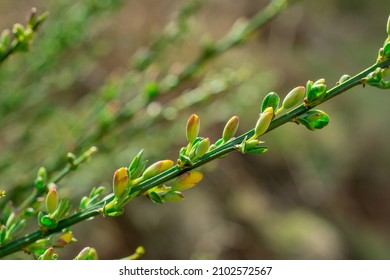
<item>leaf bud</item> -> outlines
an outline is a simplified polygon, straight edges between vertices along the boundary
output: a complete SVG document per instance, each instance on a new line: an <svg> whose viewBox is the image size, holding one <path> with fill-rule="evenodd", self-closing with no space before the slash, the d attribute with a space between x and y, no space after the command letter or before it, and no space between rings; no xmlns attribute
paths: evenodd
<svg viewBox="0 0 390 280"><path fill-rule="evenodd" d="M67 232L62 232L58 233L52 237L53 242L54 240L53 246L62 248L66 246L66 245L77 241L74 237L72 232L70 231L65 231Z"/></svg>
<svg viewBox="0 0 390 280"><path fill-rule="evenodd" d="M313 81L309 80L308 80L306 84L306 93L308 93L311 89L314 83Z"/></svg>
<svg viewBox="0 0 390 280"><path fill-rule="evenodd" d="M192 144L198 136L200 124L200 119L196 114L192 114L188 120L187 122L186 129L186 136L189 143Z"/></svg>
<svg viewBox="0 0 390 280"><path fill-rule="evenodd" d="M201 181L203 177L203 174L197 171L187 171L178 177L172 186L172 189L176 191L183 191L189 189L193 187Z"/></svg>
<svg viewBox="0 0 390 280"><path fill-rule="evenodd" d="M163 160L155 163L148 167L144 172L142 176L143 180L145 180L155 176L173 167L174 166L174 162L170 160Z"/></svg>
<svg viewBox="0 0 390 280"><path fill-rule="evenodd" d="M242 143L236 146L237 150L241 152L243 154L259 154L264 153L269 149L265 146L263 146L259 145L263 143L264 142L256 139L245 140L247 139L245 138Z"/></svg>
<svg viewBox="0 0 390 280"><path fill-rule="evenodd" d="M85 248L81 250L79 254L73 259L75 260L87 260L91 249L90 247L85 247Z"/></svg>
<svg viewBox="0 0 390 280"><path fill-rule="evenodd" d="M37 189L40 193L44 191L45 190L45 186L47 182L47 178L48 178L46 169L44 167L40 167L38 170L36 178L34 181L34 184Z"/></svg>
<svg viewBox="0 0 390 280"><path fill-rule="evenodd" d="M320 78L322 79L318 79L316 82L315 81L313 85L317 85L320 84L325 85L325 79L324 78Z"/></svg>
<svg viewBox="0 0 390 280"><path fill-rule="evenodd" d="M320 129L326 126L329 122L329 116L324 112L320 110L314 109L306 112L297 118L297 121L301 124L308 128L309 130L313 130Z"/></svg>
<svg viewBox="0 0 390 280"><path fill-rule="evenodd" d="M282 107L285 109L289 109L297 105L303 98L305 94L306 89L302 86L298 86L289 92L286 96L283 101Z"/></svg>
<svg viewBox="0 0 390 280"><path fill-rule="evenodd" d="M58 194L56 189L50 189L46 196L45 204L46 208L46 211L50 214L51 214L57 209L58 205L59 197L58 199Z"/></svg>
<svg viewBox="0 0 390 280"><path fill-rule="evenodd" d="M341 84L345 82L351 78L351 76L347 74L345 74L342 76L341 77L338 82L338 84Z"/></svg>
<svg viewBox="0 0 390 280"><path fill-rule="evenodd" d="M210 145L210 141L209 138L203 138L199 143L196 148L195 155L196 158L202 157L205 153L206 154L209 149Z"/></svg>
<svg viewBox="0 0 390 280"><path fill-rule="evenodd" d="M237 131L239 124L239 119L237 116L233 116L226 124L223 131L222 136L223 141L226 142L233 138L235 134Z"/></svg>
<svg viewBox="0 0 390 280"><path fill-rule="evenodd" d="M128 180L129 182L128 169L123 167L115 171L113 179L113 190L115 197L119 199L127 190Z"/></svg>
<svg viewBox="0 0 390 280"><path fill-rule="evenodd" d="M30 12L27 17L26 19L28 27L31 28L35 25L37 17L37 10L34 6L33 8L31 8Z"/></svg>
<svg viewBox="0 0 390 280"><path fill-rule="evenodd" d="M263 113L261 113L259 118L256 124L254 134L253 139L257 138L263 134L267 131L274 115L273 113L273 109L272 107L268 107Z"/></svg>
<svg viewBox="0 0 390 280"><path fill-rule="evenodd" d="M88 257L87 259L90 260L97 260L99 259L98 256L97 252L95 248L91 247L89 252Z"/></svg>
<svg viewBox="0 0 390 280"><path fill-rule="evenodd" d="M1 46L3 51L5 51L9 46L11 40L10 37L10 31L8 29L4 29L6 30L3 30L0 36L0 46Z"/></svg>
<svg viewBox="0 0 390 280"><path fill-rule="evenodd" d="M51 247L47 249L43 254L39 256L38 260L54 260L58 259L58 255L56 254L54 254L54 249L55 248Z"/></svg>
<svg viewBox="0 0 390 280"><path fill-rule="evenodd" d="M22 37L24 33L24 28L25 30L24 26L18 23L17 23L13 25L12 32L18 39Z"/></svg>
<svg viewBox="0 0 390 280"><path fill-rule="evenodd" d="M316 105L316 103L324 98L326 93L327 87L325 84L321 83L316 83L319 81L317 81L306 94L306 98L309 105Z"/></svg>

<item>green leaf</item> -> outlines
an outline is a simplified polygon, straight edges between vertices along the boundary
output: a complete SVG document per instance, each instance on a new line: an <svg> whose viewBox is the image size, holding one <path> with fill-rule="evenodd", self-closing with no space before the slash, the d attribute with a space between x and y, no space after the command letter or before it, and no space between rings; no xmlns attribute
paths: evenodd
<svg viewBox="0 0 390 280"><path fill-rule="evenodd" d="M277 93L273 92L271 92L267 94L263 100L261 108L261 112L264 112L265 109L269 107L272 107L274 112L276 112L278 108L280 102L280 98Z"/></svg>
<svg viewBox="0 0 390 280"><path fill-rule="evenodd" d="M162 197L165 202L179 202L183 200L184 198L184 197L181 192L177 191L170 191L166 193L162 196Z"/></svg>
<svg viewBox="0 0 390 280"><path fill-rule="evenodd" d="M144 160L146 161L141 161L133 172L130 173L130 179L132 180L137 178L142 175L142 174L146 168L147 164L148 164L148 160Z"/></svg>
<svg viewBox="0 0 390 280"><path fill-rule="evenodd" d="M313 81L309 80L308 80L306 84L306 93L308 93L311 89L314 83Z"/></svg>
<svg viewBox="0 0 390 280"><path fill-rule="evenodd" d="M246 149L246 153L249 154L262 154L268 151L268 147L262 146L257 146L259 147L249 148L251 149Z"/></svg>
<svg viewBox="0 0 390 280"><path fill-rule="evenodd" d="M55 229L58 225L58 221L52 218L48 215L43 215L39 220L39 224L43 227L47 228L48 229Z"/></svg>
<svg viewBox="0 0 390 280"><path fill-rule="evenodd" d="M131 177L132 172L133 172L137 169L141 162L143 153L143 150L141 150L134 158L128 168L130 176Z"/></svg>
<svg viewBox="0 0 390 280"><path fill-rule="evenodd" d="M90 201L89 197L84 196L81 200L80 203L79 208L82 209L86 209L89 203L89 199Z"/></svg>
<svg viewBox="0 0 390 280"><path fill-rule="evenodd" d="M311 110L310 110L298 117L297 116L297 121L301 124L308 128L310 130L314 130L321 129L326 126L329 122L329 116L324 112L320 110L315 109Z"/></svg>
<svg viewBox="0 0 390 280"><path fill-rule="evenodd" d="M192 160L187 156L185 155L181 155L179 156L178 165L180 168L191 167L193 164Z"/></svg>
<svg viewBox="0 0 390 280"><path fill-rule="evenodd" d="M107 216L109 216L113 217L122 215L124 212L124 210L123 210L115 209L117 210L105 212L106 217Z"/></svg>
<svg viewBox="0 0 390 280"><path fill-rule="evenodd" d="M164 202L164 201L161 196L157 193L153 191L148 193L148 198L153 202L157 204L163 204Z"/></svg>
<svg viewBox="0 0 390 280"><path fill-rule="evenodd" d="M216 148L217 147L224 143L224 141L222 137L221 139L217 140L215 144Z"/></svg>
<svg viewBox="0 0 390 280"><path fill-rule="evenodd" d="M310 105L316 105L318 101L320 101L325 97L327 86L324 84L314 84L311 88L307 93L306 98Z"/></svg>

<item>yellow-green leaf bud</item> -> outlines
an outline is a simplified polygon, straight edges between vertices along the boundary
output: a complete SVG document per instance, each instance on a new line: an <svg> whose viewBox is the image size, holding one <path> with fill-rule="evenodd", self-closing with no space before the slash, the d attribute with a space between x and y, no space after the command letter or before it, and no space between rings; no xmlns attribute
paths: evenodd
<svg viewBox="0 0 390 280"><path fill-rule="evenodd" d="M186 129L186 136L189 143L192 144L198 136L200 124L200 119L196 114L192 114L188 120L187 122Z"/></svg>
<svg viewBox="0 0 390 280"><path fill-rule="evenodd" d="M178 177L172 186L172 189L178 191L183 191L189 189L193 187L202 180L203 176L203 174L197 171L187 171Z"/></svg>
<svg viewBox="0 0 390 280"><path fill-rule="evenodd" d="M318 80L314 82L313 86L315 85L322 84L320 85L325 85L325 79L323 78L319 79Z"/></svg>
<svg viewBox="0 0 390 280"><path fill-rule="evenodd" d="M233 116L226 124L223 131L222 138L224 141L225 142L229 141L232 137L233 138L238 128L239 124L239 119L237 116Z"/></svg>
<svg viewBox="0 0 390 280"><path fill-rule="evenodd" d="M89 254L91 249L90 247L85 247L85 248L81 250L79 254L73 259L75 260L87 260Z"/></svg>
<svg viewBox="0 0 390 280"><path fill-rule="evenodd" d="M97 252L95 248L90 248L90 249L87 259L90 260L97 260L99 259L98 256Z"/></svg>
<svg viewBox="0 0 390 280"><path fill-rule="evenodd" d="M210 141L209 138L203 138L199 143L196 148L195 155L196 158L202 157L205 153L206 154L209 149L210 145Z"/></svg>
<svg viewBox="0 0 390 280"><path fill-rule="evenodd" d="M257 138L263 134L267 131L272 120L274 114L273 113L273 109L272 107L268 107L263 113L261 113L259 118L256 124L255 129L254 137L252 138Z"/></svg>
<svg viewBox="0 0 390 280"><path fill-rule="evenodd" d="M347 74L345 74L341 76L338 82L338 84L341 84L345 82L351 78L351 76Z"/></svg>
<svg viewBox="0 0 390 280"><path fill-rule="evenodd" d="M38 169L37 176L43 177L41 178L45 181L46 181L48 177L46 168L45 167L41 167Z"/></svg>
<svg viewBox="0 0 390 280"><path fill-rule="evenodd" d="M113 191L116 198L120 198L124 193L126 191L129 179L128 174L128 169L123 167L115 171L113 178Z"/></svg>
<svg viewBox="0 0 390 280"><path fill-rule="evenodd" d="M305 95L306 90L305 87L301 86L298 86L289 92L286 96L283 101L282 107L285 109L289 109L299 104L299 102L301 102Z"/></svg>
<svg viewBox="0 0 390 280"><path fill-rule="evenodd" d="M17 37L23 36L24 32L24 26L18 23L16 23L15 25L14 23L12 30L13 34Z"/></svg>
<svg viewBox="0 0 390 280"><path fill-rule="evenodd" d="M144 172L142 176L143 180L145 180L155 176L173 167L174 166L174 162L170 160L163 160L155 163L148 167Z"/></svg>
<svg viewBox="0 0 390 280"><path fill-rule="evenodd" d="M45 168L44 167L40 167L38 170L36 180L35 178L34 183L36 187L39 192L43 192L45 190L45 186L47 182L47 172Z"/></svg>
<svg viewBox="0 0 390 280"><path fill-rule="evenodd" d="M55 248L51 247L47 249L43 254L39 256L38 260L54 260L58 259L58 255L56 254L54 254L54 249Z"/></svg>
<svg viewBox="0 0 390 280"><path fill-rule="evenodd" d="M6 30L3 30L0 36L0 44L2 48L2 51L4 51L9 47L10 41L10 31L8 29L4 29Z"/></svg>
<svg viewBox="0 0 390 280"><path fill-rule="evenodd" d="M46 196L45 205L46 207L46 211L51 214L52 213L57 209L58 205L59 197L58 199L58 194L56 189L50 189Z"/></svg>
<svg viewBox="0 0 390 280"><path fill-rule="evenodd" d="M75 166L75 163L74 163L77 158L76 155L70 152L68 152L66 156L66 159L70 166L73 167Z"/></svg>
<svg viewBox="0 0 390 280"><path fill-rule="evenodd" d="M62 248L66 246L66 245L77 241L74 237L72 232L68 231L70 232L63 232L59 233L54 236L53 237L54 242L53 246Z"/></svg>

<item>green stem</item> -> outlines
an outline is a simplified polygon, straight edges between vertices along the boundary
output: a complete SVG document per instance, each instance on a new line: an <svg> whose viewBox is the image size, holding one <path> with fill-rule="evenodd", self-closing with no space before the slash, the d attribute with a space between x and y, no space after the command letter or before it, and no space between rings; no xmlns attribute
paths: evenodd
<svg viewBox="0 0 390 280"><path fill-rule="evenodd" d="M160 174L133 187L129 196L137 195L146 191L155 186L166 182L180 175L185 172L199 167L209 162L236 150L236 145L240 144L246 137L249 138L255 133L253 129L229 142L207 153L196 161L191 167L184 169L180 169L176 166ZM114 198L110 197L91 208L73 215L61 221L56 229L52 230L38 230L8 244L0 249L0 258L23 249L25 247L40 239L62 230L87 219L99 215L104 204L108 203ZM377 63L351 78L345 82L328 90L325 98L320 101L315 107L362 83L362 79L379 67L387 69L390 65L390 58L388 58L381 63ZM290 112L272 121L269 128L266 133L267 133L284 124L293 120L298 116L311 109L305 105L301 105Z"/></svg>
<svg viewBox="0 0 390 280"><path fill-rule="evenodd" d="M0 56L0 64L2 63L11 55L18 49L21 44L21 42L20 42L15 39L11 42L10 48L9 46L8 50L5 53ZM46 18L48 15L48 13L46 11L45 13L39 16L38 15L38 19L35 23L31 28L32 32L36 33L38 29L38 28Z"/></svg>
<svg viewBox="0 0 390 280"><path fill-rule="evenodd" d="M78 168L80 165L90 159L93 154L97 151L97 147L92 147L89 149L80 156L74 160L74 161L71 165L69 164L65 167L51 180L45 185L52 183L56 184L59 182L67 175ZM20 213L22 212L36 201L39 196L43 194L36 189L34 189L30 196L25 199L21 204L18 209L19 214Z"/></svg>

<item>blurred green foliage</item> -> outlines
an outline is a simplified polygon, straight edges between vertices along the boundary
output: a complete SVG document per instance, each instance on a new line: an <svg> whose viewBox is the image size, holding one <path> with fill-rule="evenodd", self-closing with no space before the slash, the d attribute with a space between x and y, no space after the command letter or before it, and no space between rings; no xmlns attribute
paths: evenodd
<svg viewBox="0 0 390 280"><path fill-rule="evenodd" d="M157 44L150 65L140 63L147 53L145 47L152 46L159 36L175 31L175 15L182 5L182 1L136 1L101 0L63 1L34 1L39 11L49 10L50 15L38 34L29 52L13 57L0 66L0 184L7 192L7 199L19 201L28 193L39 166L45 166L54 171L65 165L67 151L78 153L95 144L101 151L92 161L64 179L59 186L61 194L77 201L93 187L102 184L110 187L113 171L126 164L143 148L148 159L177 158L177 148L185 142L184 129L186 120L191 113L197 113L202 119L202 135L218 139L227 119L234 115L240 116L241 132L253 127L264 96L273 89L283 96L293 87L305 84L308 79L326 78L328 84L336 83L341 75L354 73L372 64L385 35L384 28L388 16L387 1L302 1L292 5L281 15L244 45L229 51L202 67L198 73L176 87L178 73L200 53L201 47L224 36L238 19L251 16L265 5L266 1L189 1L195 4L193 12L178 20L179 34ZM189 192L182 203L159 206L142 199L134 201L123 216L78 224L73 230L79 242L69 246L72 250L63 252L62 258L70 258L86 246L95 247L103 259L119 258L127 255L140 245L146 248L146 259L176 259L201 258L224 259L373 259L390 258L390 225L388 221L390 192L387 168L390 164L390 149L387 143L390 136L387 114L389 96L377 89L357 89L321 106L332 117L328 127L313 134L292 123L265 136L270 151L262 157L234 155L205 167L205 178L201 185ZM30 10L31 1L5 1L0 2L0 29L8 28ZM142 108L133 115L121 115L119 126L111 121L122 112L132 112L131 108ZM158 96L159 91L168 91L169 95Z"/></svg>

